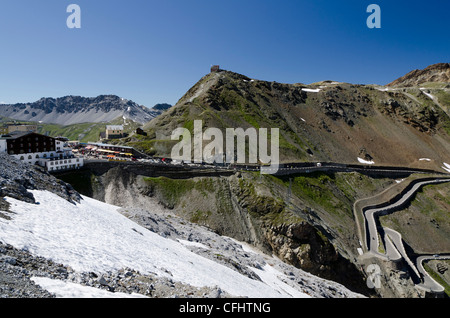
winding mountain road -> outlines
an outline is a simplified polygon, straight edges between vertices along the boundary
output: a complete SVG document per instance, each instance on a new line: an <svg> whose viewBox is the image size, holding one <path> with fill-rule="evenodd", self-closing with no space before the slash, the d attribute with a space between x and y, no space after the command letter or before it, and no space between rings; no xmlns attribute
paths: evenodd
<svg viewBox="0 0 450 318"><path fill-rule="evenodd" d="M394 202L378 208L367 207L367 211L362 207L362 211L365 221L364 236L361 241L366 242L362 246L366 251L366 256L374 256L385 260L394 261L405 260L411 270L411 274L415 276L420 283L416 286L428 292L439 293L444 292L444 288L429 276L422 266L423 261L430 259L450 259L450 255L436 256L422 256L418 257L415 265L411 260L406 252L400 233L389 228L384 227L380 230L384 233L385 253L379 251L380 242L379 241L379 231L375 217L401 210L412 198L417 191L426 185L450 182L450 178L435 178L437 179L421 181L416 180L412 187L406 191Z"/></svg>
<svg viewBox="0 0 450 318"><path fill-rule="evenodd" d="M419 284L418 287L426 291L434 293L440 293L444 292L444 288L431 277L426 271L423 266L423 262L429 260L441 260L450 259L450 255L439 255L431 256L425 255L417 258L416 263L417 268L419 272L423 275L423 283Z"/></svg>

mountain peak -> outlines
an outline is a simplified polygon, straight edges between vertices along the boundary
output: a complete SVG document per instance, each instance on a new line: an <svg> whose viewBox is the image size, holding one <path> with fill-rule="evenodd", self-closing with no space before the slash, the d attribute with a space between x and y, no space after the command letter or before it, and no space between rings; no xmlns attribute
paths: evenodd
<svg viewBox="0 0 450 318"><path fill-rule="evenodd" d="M290 84L255 79L230 71L210 72L201 78L171 109L148 123L144 127L152 138L159 141L168 140L153 149L160 156L170 156L171 134L176 128L183 127L193 132L195 120L201 120L204 128L217 128L224 132L229 128L280 128L280 162L332 161L349 163L359 162L358 158L373 158L378 165L403 165L408 166L414 164L428 152L427 158L443 158L448 157L449 142L447 130L450 125L450 120L441 107L426 98L427 104L423 104L417 99L406 94L391 95L369 86L326 81L306 85L302 84ZM449 70L448 64L431 65L423 74L430 77L420 78L426 82L438 75ZM443 136L434 139L432 147L428 146L430 137L435 135ZM409 146L398 151L399 142ZM386 138L385 131L389 131L393 138ZM416 138L423 138L423 143L418 143ZM417 80L417 75L410 78ZM444 159L436 159L437 163Z"/></svg>
<svg viewBox="0 0 450 318"><path fill-rule="evenodd" d="M413 86L418 86L425 83L430 82L439 82L450 83L450 63L438 63L429 66L422 70L414 70L392 82L387 85L392 87L395 86L404 86L408 87Z"/></svg>

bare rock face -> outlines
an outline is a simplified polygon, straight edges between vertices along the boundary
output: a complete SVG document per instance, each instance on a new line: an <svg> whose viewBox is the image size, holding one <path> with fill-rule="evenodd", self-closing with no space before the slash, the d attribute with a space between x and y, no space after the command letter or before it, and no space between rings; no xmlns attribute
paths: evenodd
<svg viewBox="0 0 450 318"><path fill-rule="evenodd" d="M359 274L355 267L351 264L338 253L334 246L311 225L306 222L299 222L301 223L286 224L271 226L265 229L265 238L269 243L274 254L287 263L295 266L323 278L343 282L360 292L367 292Z"/></svg>
<svg viewBox="0 0 450 318"><path fill-rule="evenodd" d="M414 70L387 85L391 87L406 87L417 86L424 83L431 82L439 82L450 83L450 63L439 63L437 64L433 64L422 70Z"/></svg>
<svg viewBox="0 0 450 318"><path fill-rule="evenodd" d="M70 184L65 183L52 176L42 168L24 163L5 154L0 154L0 210L8 211L8 203L2 198L9 197L31 203L36 203L33 196L28 190L47 190L57 194L61 197L71 202L79 202L82 198L73 188Z"/></svg>

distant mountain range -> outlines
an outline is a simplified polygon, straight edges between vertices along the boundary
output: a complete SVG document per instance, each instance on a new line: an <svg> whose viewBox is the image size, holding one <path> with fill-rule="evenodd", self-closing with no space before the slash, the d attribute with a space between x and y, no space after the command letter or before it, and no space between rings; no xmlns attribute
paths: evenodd
<svg viewBox="0 0 450 318"><path fill-rule="evenodd" d="M167 104L159 104L151 109L115 95L101 95L96 97L67 96L59 98L44 98L32 103L4 104L0 105L0 116L11 118L16 120L37 122L51 124L68 125L84 123L93 123L110 122L118 118L123 118L132 120L143 125L172 106Z"/></svg>

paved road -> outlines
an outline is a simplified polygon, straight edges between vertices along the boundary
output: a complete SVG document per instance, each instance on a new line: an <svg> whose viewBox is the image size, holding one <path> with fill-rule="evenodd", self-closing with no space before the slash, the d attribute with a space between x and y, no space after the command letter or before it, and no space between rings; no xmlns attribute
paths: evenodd
<svg viewBox="0 0 450 318"><path fill-rule="evenodd" d="M322 171L325 172L356 172L377 174L391 176L394 174L407 175L417 173L428 173L445 175L445 173L431 170L420 169L399 167L372 166L366 165L344 164L329 162L316 163L312 162L302 163L285 163L277 167L254 165L238 165L234 164L222 166L221 165L205 164L191 164L187 165L164 163L154 163L138 161L127 161L120 163L126 165L145 165L161 167L187 169L196 170L201 169L205 169L229 171L239 170L246 171L252 171L281 176L302 173L310 173ZM108 163L108 160L98 159L86 159L84 163ZM111 165L118 162L112 161Z"/></svg>
<svg viewBox="0 0 450 318"><path fill-rule="evenodd" d="M444 291L443 287L433 280L423 268L422 263L424 259L449 259L450 256L435 257L425 256L418 257L416 264L412 262L406 253L402 239L401 234L389 228L383 228L385 235L385 242L386 250L384 254L379 251L379 234L375 218L379 215L388 213L399 210L405 204L411 200L412 196L422 187L426 185L450 182L450 179L441 179L429 180L415 183L403 196L393 203L385 207L366 210L364 214L367 226L366 241L366 249L370 254L380 258L392 261L398 261L403 258L409 266L417 278L423 281L418 286L427 291L439 293Z"/></svg>
<svg viewBox="0 0 450 318"><path fill-rule="evenodd" d="M379 240L378 236L378 232L376 223L375 216L381 214L386 214L399 209L412 199L410 198L422 187L429 184L434 184L446 182L450 182L450 179L436 179L438 180L425 181L414 184L412 188L403 195L400 199L393 203L385 207L372 209L365 211L364 215L367 221L367 229L368 233L367 235L368 239L366 243L367 244L366 248L373 253L376 254L378 253Z"/></svg>
<svg viewBox="0 0 450 318"><path fill-rule="evenodd" d="M450 255L439 255L433 256L425 255L417 258L416 263L417 268L419 272L423 275L423 283L422 283L417 286L424 290L429 292L440 293L444 292L444 288L438 283L430 276L428 274L424 268L423 266L423 262L427 260L439 260L450 259Z"/></svg>

